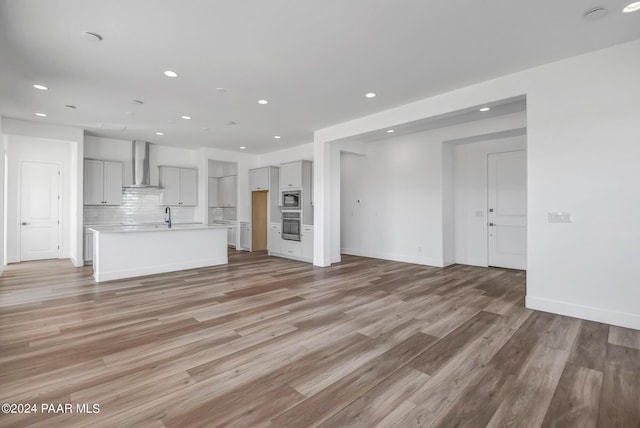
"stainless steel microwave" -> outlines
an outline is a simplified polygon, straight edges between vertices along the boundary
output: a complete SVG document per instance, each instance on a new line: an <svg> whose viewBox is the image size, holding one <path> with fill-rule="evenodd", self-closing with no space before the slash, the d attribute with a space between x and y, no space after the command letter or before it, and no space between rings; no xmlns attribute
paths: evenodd
<svg viewBox="0 0 640 428"><path fill-rule="evenodd" d="M302 205L301 190L287 190L282 192L282 210L300 210Z"/></svg>

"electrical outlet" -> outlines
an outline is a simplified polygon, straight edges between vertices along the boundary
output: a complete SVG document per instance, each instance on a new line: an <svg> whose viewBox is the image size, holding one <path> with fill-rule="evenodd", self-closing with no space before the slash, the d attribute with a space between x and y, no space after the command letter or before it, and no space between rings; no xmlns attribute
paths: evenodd
<svg viewBox="0 0 640 428"><path fill-rule="evenodd" d="M573 221L571 214L572 213L566 212L549 212L548 215L548 222L551 223L572 223Z"/></svg>

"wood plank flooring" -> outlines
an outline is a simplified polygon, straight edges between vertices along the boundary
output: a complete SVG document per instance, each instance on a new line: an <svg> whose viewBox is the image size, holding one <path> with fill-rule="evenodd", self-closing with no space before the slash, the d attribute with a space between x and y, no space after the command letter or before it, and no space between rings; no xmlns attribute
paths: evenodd
<svg viewBox="0 0 640 428"><path fill-rule="evenodd" d="M341 263L325 269L260 253L230 253L230 265L95 284L89 267L76 269L67 261L46 261L9 265L0 280L0 403L36 404L36 411L29 414L0 414L0 427L85 427L205 427L228 426L251 427L470 427L493 426L534 427L640 427L640 332L523 308L525 276L521 271L455 265L443 269L346 255ZM99 404L99 412L80 413L76 406Z"/></svg>

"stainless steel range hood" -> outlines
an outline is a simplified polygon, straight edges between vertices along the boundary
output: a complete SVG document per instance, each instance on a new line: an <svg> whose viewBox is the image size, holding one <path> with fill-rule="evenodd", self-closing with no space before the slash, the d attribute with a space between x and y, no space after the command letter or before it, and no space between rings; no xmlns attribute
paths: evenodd
<svg viewBox="0 0 640 428"><path fill-rule="evenodd" d="M151 185L150 180L150 168L149 153L150 143L146 141L136 140L132 141L133 175L133 185L126 185L123 187L146 188L159 188L161 187Z"/></svg>

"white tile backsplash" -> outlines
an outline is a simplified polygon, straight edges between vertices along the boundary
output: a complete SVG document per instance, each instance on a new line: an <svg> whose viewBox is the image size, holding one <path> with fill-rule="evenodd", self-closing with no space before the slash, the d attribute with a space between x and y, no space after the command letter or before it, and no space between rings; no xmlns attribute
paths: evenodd
<svg viewBox="0 0 640 428"><path fill-rule="evenodd" d="M99 224L117 224L121 223L130 224L159 223L164 222L165 212L165 206L160 204L162 189L152 188L123 188L123 194L122 205L116 206L84 206L84 212L83 216L84 224L98 225ZM195 207L182 207L172 206L172 222L179 223L194 222L195 218Z"/></svg>
<svg viewBox="0 0 640 428"><path fill-rule="evenodd" d="M209 224L210 224L216 221L229 220L237 220L236 213L236 207L209 207L208 220Z"/></svg>

